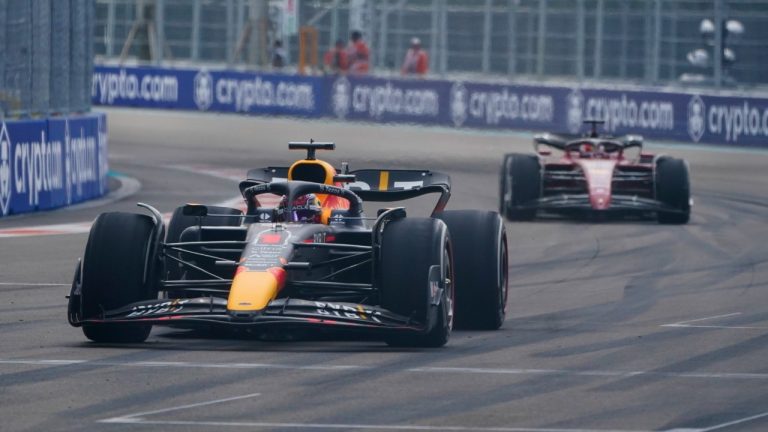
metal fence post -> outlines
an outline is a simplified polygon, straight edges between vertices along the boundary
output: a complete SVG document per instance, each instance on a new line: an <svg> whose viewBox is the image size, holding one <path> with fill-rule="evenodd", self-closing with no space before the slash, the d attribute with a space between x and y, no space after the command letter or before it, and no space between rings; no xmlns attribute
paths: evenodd
<svg viewBox="0 0 768 432"><path fill-rule="evenodd" d="M115 55L114 48L114 35L115 29L116 9L115 0L109 0L107 4L107 16L105 28L105 55L108 57L112 57ZM65 3L68 7L68 2L63 2L57 1L53 4L60 3Z"/></svg>
<svg viewBox="0 0 768 432"><path fill-rule="evenodd" d="M517 35L516 16L516 12L517 0L508 0L508 13L507 17L508 31L508 57L507 70L509 75L514 75L516 72L516 62L517 48L516 39Z"/></svg>
<svg viewBox="0 0 768 432"><path fill-rule="evenodd" d="M52 24L50 0L44 1L39 0L32 3L32 12L31 16L32 26L32 50L29 54L32 62L32 102L31 111L36 114L43 115L49 114L50 92L52 81L51 70L52 60L56 60L58 55L51 56L51 32Z"/></svg>
<svg viewBox="0 0 768 432"><path fill-rule="evenodd" d="M544 69L546 46L546 21L547 9L546 0L539 0L538 5L538 23L537 44L536 67L536 74L541 77L544 73Z"/></svg>
<svg viewBox="0 0 768 432"><path fill-rule="evenodd" d="M0 55L0 94L3 100L0 100L0 119L4 119L5 115L6 107L8 104L7 99L11 96L7 94L9 87L6 81L5 64L6 58L5 60L6 55ZM0 52L4 53L8 52L6 45L6 35L7 23L6 14L7 4L0 4Z"/></svg>
<svg viewBox="0 0 768 432"><path fill-rule="evenodd" d="M378 3L380 2L371 0L366 0L365 6L367 10L367 14L369 22L370 30L366 29L361 29L361 30L365 36L367 33L369 47L371 48L375 47L377 42L376 37L375 31L377 24L377 14L376 12ZM369 57L369 62L372 61ZM372 67L376 65L371 64Z"/></svg>
<svg viewBox="0 0 768 432"><path fill-rule="evenodd" d="M576 18L576 45L575 68L576 75L579 81L584 80L585 58L584 54L585 48L585 17L584 0L577 0L576 5L577 9Z"/></svg>
<svg viewBox="0 0 768 432"><path fill-rule="evenodd" d="M84 6L86 17L85 34L84 34L86 49L86 54L84 58L84 68L85 72L83 76L77 78L83 82L82 104L79 108L80 111L85 112L90 111L92 104L91 94L93 79L94 68L95 48L94 38L95 18L96 13L95 8L95 2L87 0Z"/></svg>
<svg viewBox="0 0 768 432"><path fill-rule="evenodd" d="M330 34L330 38L329 45L334 44L339 38L340 31L339 26L339 0L334 0L332 6L331 17Z"/></svg>
<svg viewBox="0 0 768 432"><path fill-rule="evenodd" d="M163 62L166 44L165 35L165 0L155 0L155 13L153 19L156 32L156 44L155 55L156 53L155 63L159 65Z"/></svg>
<svg viewBox="0 0 768 432"><path fill-rule="evenodd" d="M90 40L88 37L91 33L91 29L87 24L87 16L86 9L92 2L88 0L71 0L70 7L70 17L71 23L69 35L70 52L69 91L69 110L86 110L89 105L90 95L90 88L85 89L85 81L83 78L89 71L87 64L93 61L88 57L89 50L87 46Z"/></svg>
<svg viewBox="0 0 768 432"><path fill-rule="evenodd" d="M70 41L71 24L70 19L70 1L52 1L52 16L51 59L51 68L52 80L50 85L51 89L51 100L50 105L53 112L63 113L67 111L70 105L68 89L72 78L70 75L70 66L72 59Z"/></svg>
<svg viewBox="0 0 768 432"><path fill-rule="evenodd" d="M653 46L652 41L653 35L652 20L653 4L648 0L643 3L644 10L643 19L644 24L643 37L644 46L643 55L643 80L646 82L650 82L653 68L652 64L654 60L652 57L652 48Z"/></svg>
<svg viewBox="0 0 768 432"><path fill-rule="evenodd" d="M430 23L430 48L429 53L432 58L432 62L436 65L435 70L440 69L436 66L439 64L440 53L438 50L438 43L440 36L440 22L439 0L432 0L431 4Z"/></svg>
<svg viewBox="0 0 768 432"><path fill-rule="evenodd" d="M714 15L715 37L713 51L714 85L718 88L722 87L723 75L723 24L725 19L724 2L723 0L714 0Z"/></svg>
<svg viewBox="0 0 768 432"><path fill-rule="evenodd" d="M602 74L602 58L604 23L604 0L597 0L595 15L595 37L594 56L593 77L600 78Z"/></svg>
<svg viewBox="0 0 768 432"><path fill-rule="evenodd" d="M661 54L660 49L662 34L661 0L654 0L654 28L651 53L652 59L651 67L652 67L650 78L653 83L657 82L659 77L660 57Z"/></svg>
<svg viewBox="0 0 768 432"><path fill-rule="evenodd" d="M225 45L227 65L231 66L234 61L234 53L236 41L235 25L235 9L234 0L226 0L226 41Z"/></svg>
<svg viewBox="0 0 768 432"><path fill-rule="evenodd" d="M376 64L373 66L379 68L383 67L386 68L386 56L388 45L387 41L388 37L388 17L390 9L388 0L383 0L380 4L380 10L379 17L380 15L378 42L378 51L376 54Z"/></svg>
<svg viewBox="0 0 768 432"><path fill-rule="evenodd" d="M440 24L440 72L441 76L445 75L447 68L448 53L447 42L447 21L448 21L446 0L439 0L440 16L439 22Z"/></svg>
<svg viewBox="0 0 768 432"><path fill-rule="evenodd" d="M482 50L481 68L483 73L488 73L490 70L491 42L492 28L492 0L485 0L484 9L483 31Z"/></svg>
<svg viewBox="0 0 768 432"><path fill-rule="evenodd" d="M200 57L200 36L201 14L201 0L194 0L192 6L192 21L191 44L191 56L193 60L197 61ZM229 27L227 30L229 31ZM228 16L229 19L229 13Z"/></svg>
<svg viewBox="0 0 768 432"><path fill-rule="evenodd" d="M394 56L395 61L402 61L404 54L404 48L405 44L403 32L404 32L403 14L403 10L405 6L405 0L400 0L395 7L397 11L397 27L398 31L396 35L396 45L395 49ZM433 34L430 38L430 44L434 38ZM434 51L430 51L431 54L434 54Z"/></svg>
<svg viewBox="0 0 768 432"><path fill-rule="evenodd" d="M672 80L676 79L677 71L677 19L678 7L676 2L670 3L669 19L670 33L672 41L670 45L669 60L669 70L668 79Z"/></svg>
<svg viewBox="0 0 768 432"><path fill-rule="evenodd" d="M629 16L629 2L625 1L620 2L622 6L621 13L621 53L619 61L619 78L626 78L628 38Z"/></svg>

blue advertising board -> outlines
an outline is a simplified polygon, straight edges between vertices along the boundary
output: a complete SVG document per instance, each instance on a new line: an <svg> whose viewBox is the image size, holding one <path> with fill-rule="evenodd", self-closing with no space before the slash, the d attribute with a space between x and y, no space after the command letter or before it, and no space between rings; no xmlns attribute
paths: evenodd
<svg viewBox="0 0 768 432"><path fill-rule="evenodd" d="M194 69L173 69L149 67L113 67L99 66L95 68L92 84L92 102L98 105L191 110L319 117L326 107L323 78L280 74L269 74L220 70Z"/></svg>
<svg viewBox="0 0 768 432"><path fill-rule="evenodd" d="M382 123L390 122L477 128L512 129L577 133L583 130L584 119L604 119L606 132L616 135L631 133L655 139L709 143L768 146L768 98L708 95L704 93L663 91L656 89L606 89L582 86L556 86L484 83L461 81L410 79L344 75L317 77L201 69L124 68L98 66L93 77L93 104L291 116L322 117Z"/></svg>
<svg viewBox="0 0 768 432"><path fill-rule="evenodd" d="M83 201L104 195L107 191L107 159L106 118L104 114L96 114L37 120L3 121L0 130L0 217L8 215L55 208Z"/></svg>
<svg viewBox="0 0 768 432"><path fill-rule="evenodd" d="M328 106L325 114L341 119L381 122L392 122L426 124L444 124L449 113L449 108L445 103L450 84L446 81L423 81L340 75L326 78L325 83L328 90Z"/></svg>

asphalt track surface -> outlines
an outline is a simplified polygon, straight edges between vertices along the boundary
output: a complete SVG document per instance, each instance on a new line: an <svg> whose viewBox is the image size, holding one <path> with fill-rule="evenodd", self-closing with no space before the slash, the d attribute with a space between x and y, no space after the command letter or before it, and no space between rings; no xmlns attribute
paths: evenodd
<svg viewBox="0 0 768 432"><path fill-rule="evenodd" d="M690 161L695 202L691 224L667 227L644 221L543 220L529 223L509 223L511 288L508 319L497 332L457 332L443 349L392 349L379 342L347 340L254 340L155 327L147 343L126 346L93 344L65 321L65 299L76 259L82 254L88 234L0 238L0 431L274 430L557 431L768 431L768 152L672 147L659 150ZM140 180L142 187L134 196L105 205L0 220L0 229L88 221L102 211L135 211L135 201L150 202L166 212L187 201L215 203L237 196L235 182L208 174L242 175L247 168L288 162L299 155L287 151L287 140L336 140L339 150L326 156L333 164L347 159L353 168L374 167L428 168L451 173L454 186L450 208L496 209L498 167L503 153L531 148L524 135L282 119L118 110L109 112L111 169Z"/></svg>

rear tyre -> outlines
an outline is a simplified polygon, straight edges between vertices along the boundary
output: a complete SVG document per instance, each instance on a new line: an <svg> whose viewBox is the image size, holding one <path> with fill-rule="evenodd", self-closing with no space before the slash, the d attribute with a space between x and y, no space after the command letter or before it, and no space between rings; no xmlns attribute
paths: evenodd
<svg viewBox="0 0 768 432"><path fill-rule="evenodd" d="M494 212L470 210L444 211L437 217L445 222L448 227L454 249L455 274L456 318L456 328L486 330L495 330L501 328L506 316L506 305L508 297L508 252L506 230L502 219L498 213Z"/></svg>
<svg viewBox="0 0 768 432"><path fill-rule="evenodd" d="M532 220L536 215L536 208L518 208L531 202L541 197L541 176L539 160L536 155L516 154L506 154L500 169L500 213L510 220L519 221Z"/></svg>
<svg viewBox="0 0 768 432"><path fill-rule="evenodd" d="M144 276L152 250L154 225L152 219L145 215L126 213L103 213L96 220L91 229L83 260L81 298L82 315L84 319L100 318L103 311L115 309L136 302L156 298L156 293L153 288L153 281L144 282ZM152 325L120 324L89 324L82 327L86 337L95 342L136 343L145 341L151 330Z"/></svg>
<svg viewBox="0 0 768 432"><path fill-rule="evenodd" d="M441 347L447 343L453 326L453 274L451 242L445 224L440 220L429 218L406 218L388 222L383 235L381 249L381 274L380 299L382 307L400 315L411 317L416 321L428 324L433 323L424 334L402 334L394 335L386 339L387 345L398 346ZM434 306L431 297L430 276L433 266L439 267L438 283L443 292L438 305Z"/></svg>
<svg viewBox="0 0 768 432"><path fill-rule="evenodd" d="M182 234L185 229L192 226L196 226L200 223L206 226L240 226L242 212L237 209L226 207L212 206L208 206L209 213L216 214L232 215L238 217L202 217L200 222L196 216L187 216L183 214L183 206L177 208L173 213L169 224L166 239L166 243L172 243L179 242ZM165 258L167 276L167 280L177 280L183 278L185 271L185 267L172 258ZM170 255L179 259L179 252L169 251L165 255Z"/></svg>
<svg viewBox="0 0 768 432"><path fill-rule="evenodd" d="M688 168L687 164L681 159L666 157L660 157L656 162L655 179L656 199L662 203L677 210L678 211L660 211L657 215L659 224L684 224L690 221L690 184Z"/></svg>

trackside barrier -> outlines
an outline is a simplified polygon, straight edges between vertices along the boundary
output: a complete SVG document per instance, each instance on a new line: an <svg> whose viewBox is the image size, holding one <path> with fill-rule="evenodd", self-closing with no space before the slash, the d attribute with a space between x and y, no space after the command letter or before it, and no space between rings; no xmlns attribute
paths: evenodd
<svg viewBox="0 0 768 432"><path fill-rule="evenodd" d="M108 192L107 177L107 133L106 114L89 114L36 120L2 121L0 128L0 218L10 215L56 208L81 202L101 196Z"/></svg>
<svg viewBox="0 0 768 432"><path fill-rule="evenodd" d="M329 117L341 119L479 128L536 130L576 133L583 129L582 120L589 118L605 119L608 132L617 135L632 133L655 139L750 146L768 146L768 97L708 94L702 91L664 91L657 89L608 89L581 87L483 83L440 80L417 80L346 76L315 77L202 69L176 69L145 67L118 67L96 66L92 90L93 103L99 105L124 106L313 117Z"/></svg>

